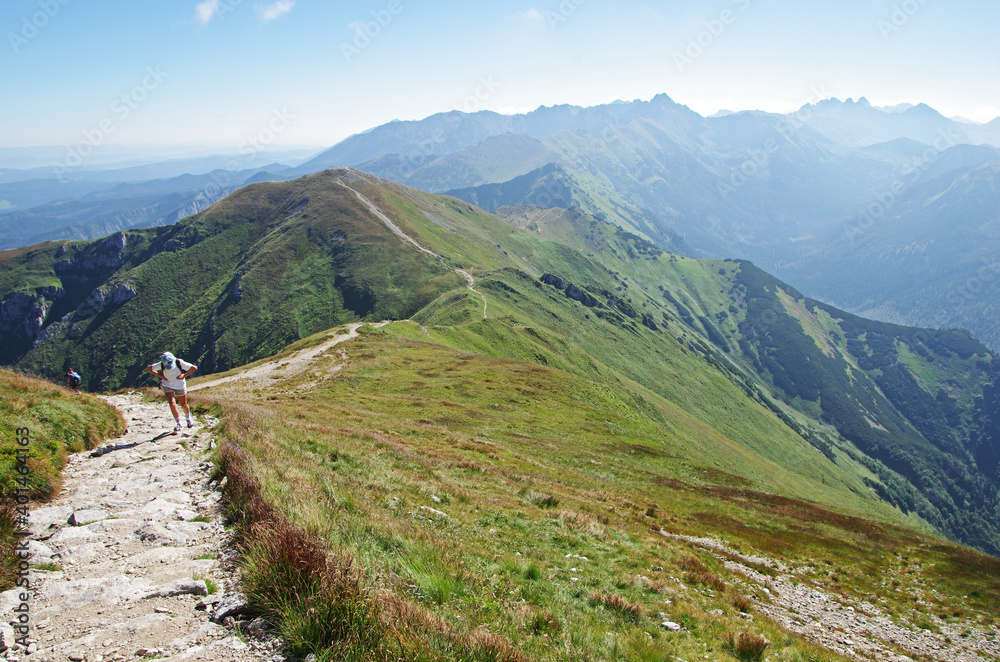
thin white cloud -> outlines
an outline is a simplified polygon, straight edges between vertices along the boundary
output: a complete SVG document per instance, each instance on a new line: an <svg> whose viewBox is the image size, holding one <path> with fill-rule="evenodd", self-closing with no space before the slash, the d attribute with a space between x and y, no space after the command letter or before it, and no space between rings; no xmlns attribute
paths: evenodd
<svg viewBox="0 0 1000 662"><path fill-rule="evenodd" d="M521 20L533 22L542 22L546 21L545 13L540 9L536 7L533 7L523 11L517 12L516 17Z"/></svg>
<svg viewBox="0 0 1000 662"><path fill-rule="evenodd" d="M219 8L219 0L204 0L195 7L196 17L201 23L206 24L215 16Z"/></svg>
<svg viewBox="0 0 1000 662"><path fill-rule="evenodd" d="M273 20L291 11L295 3L294 0L279 0L260 9L260 13L261 17L265 22Z"/></svg>

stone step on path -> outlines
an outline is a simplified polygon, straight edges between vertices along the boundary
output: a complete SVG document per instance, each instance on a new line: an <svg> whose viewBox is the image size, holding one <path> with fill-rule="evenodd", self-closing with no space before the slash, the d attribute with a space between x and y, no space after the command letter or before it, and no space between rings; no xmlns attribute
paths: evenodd
<svg viewBox="0 0 1000 662"><path fill-rule="evenodd" d="M282 660L279 640L267 634L265 623L254 621L255 638L237 632L230 617L220 624L211 621L217 603L228 597L226 604L234 602L237 580L233 564L219 561L233 556L218 508L220 493L209 486L211 467L205 454L213 440L200 423L176 436L166 403L144 401L138 393L105 398L122 412L129 426L126 434L96 451L72 456L63 472L63 492L47 506L33 508L30 514L31 588L29 649L13 646L3 651L0 656L25 662L121 662L150 659L176 661L241 662ZM0 594L0 612L11 614L22 588ZM0 625L4 643L13 641L10 625Z"/></svg>

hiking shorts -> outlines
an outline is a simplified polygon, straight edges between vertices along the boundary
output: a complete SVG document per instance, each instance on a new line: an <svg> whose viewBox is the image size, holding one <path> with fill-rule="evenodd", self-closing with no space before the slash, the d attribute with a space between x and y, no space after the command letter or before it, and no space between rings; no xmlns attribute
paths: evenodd
<svg viewBox="0 0 1000 662"><path fill-rule="evenodd" d="M165 386L160 386L165 395L182 396L186 395L186 389L176 389Z"/></svg>

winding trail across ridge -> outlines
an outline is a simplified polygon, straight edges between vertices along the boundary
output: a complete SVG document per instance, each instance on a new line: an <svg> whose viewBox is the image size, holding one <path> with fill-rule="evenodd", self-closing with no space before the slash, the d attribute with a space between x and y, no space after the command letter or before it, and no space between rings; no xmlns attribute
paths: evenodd
<svg viewBox="0 0 1000 662"><path fill-rule="evenodd" d="M367 206L371 213L381 220L392 232L421 251L437 259L447 268L462 276L468 282L468 289L480 296L483 301L483 319L487 319L487 301L485 296L474 288L475 281L471 273L465 270L451 267L442 256L424 247L413 238L407 234L398 226L380 209L369 198L346 183L343 178L337 180L338 184L353 192L363 204ZM361 178L360 174L356 177Z"/></svg>
<svg viewBox="0 0 1000 662"><path fill-rule="evenodd" d="M254 383L259 386L265 385L280 374L282 378L295 376L314 366L316 359L340 343L357 337L359 329L364 323L353 323L347 326L347 334L338 334L336 330L332 330L325 341L318 346L297 352L286 358L266 360L267 362L239 372L237 374L189 385L187 391L196 391L210 387L216 387L239 382L241 386L232 393L224 389L217 392L229 395L250 393L253 388L247 388L247 383ZM379 322L375 327L383 326L389 322ZM333 370L339 370L339 364Z"/></svg>

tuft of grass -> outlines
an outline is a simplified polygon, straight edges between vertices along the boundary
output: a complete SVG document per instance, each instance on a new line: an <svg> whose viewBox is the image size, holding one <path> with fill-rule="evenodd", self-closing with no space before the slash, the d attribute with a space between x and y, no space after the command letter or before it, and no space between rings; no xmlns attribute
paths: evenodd
<svg viewBox="0 0 1000 662"><path fill-rule="evenodd" d="M196 580L201 580L205 582L207 591L209 595L214 594L218 592L219 588L218 584L210 577L206 577L198 575L196 575L192 578Z"/></svg>
<svg viewBox="0 0 1000 662"><path fill-rule="evenodd" d="M552 509L558 507L559 501L556 497L550 494L546 495L542 494L531 493L529 496L529 500L538 507L545 509Z"/></svg>
<svg viewBox="0 0 1000 662"><path fill-rule="evenodd" d="M600 604L622 617L637 624L642 618L643 614L643 609L641 604L631 602L617 594L612 594L595 592L590 595L590 600L592 604Z"/></svg>
<svg viewBox="0 0 1000 662"><path fill-rule="evenodd" d="M696 558L689 556L684 556L681 561L681 568L688 572L689 577L692 581L713 587L719 591L725 591L726 585L724 581L710 571L709 568Z"/></svg>
<svg viewBox="0 0 1000 662"><path fill-rule="evenodd" d="M534 635L554 634L562 631L562 624L559 618L549 610L545 609L539 610L528 605L524 605L521 610L521 614L523 619L525 629Z"/></svg>
<svg viewBox="0 0 1000 662"><path fill-rule="evenodd" d="M725 643L725 648L731 652L735 657L743 662L760 662L763 658L764 654L770 643L765 637L745 632L740 632L737 636L730 632Z"/></svg>
<svg viewBox="0 0 1000 662"><path fill-rule="evenodd" d="M731 602L741 613L749 613L753 607L753 602L749 599L742 595L737 593L732 596Z"/></svg>

